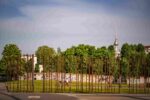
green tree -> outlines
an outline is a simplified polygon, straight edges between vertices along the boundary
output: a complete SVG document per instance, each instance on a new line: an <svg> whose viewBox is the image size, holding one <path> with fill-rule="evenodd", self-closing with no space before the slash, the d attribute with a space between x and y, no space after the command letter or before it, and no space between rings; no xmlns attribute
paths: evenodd
<svg viewBox="0 0 150 100"><path fill-rule="evenodd" d="M94 56L97 57L102 58L110 56L109 55L108 49L104 46L100 48L97 48L94 53Z"/></svg>
<svg viewBox="0 0 150 100"><path fill-rule="evenodd" d="M4 75L6 68L6 66L3 60L1 58L0 63L0 73L3 73Z"/></svg>
<svg viewBox="0 0 150 100"><path fill-rule="evenodd" d="M94 55L95 50L95 46L81 44L77 46L71 46L73 47L69 48L64 52L63 53L64 57L65 56L66 61L66 65L65 67L66 71L70 69L70 70L74 71L73 70L75 71L75 65L77 64L78 66L78 71L84 73L88 72L87 71L87 58L89 57L93 57ZM78 57L76 64L74 60L70 60L76 58L72 56L78 56L76 57L77 59ZM74 66L72 66L73 64Z"/></svg>
<svg viewBox="0 0 150 100"><path fill-rule="evenodd" d="M39 64L36 64L35 67L35 72L39 72Z"/></svg>
<svg viewBox="0 0 150 100"><path fill-rule="evenodd" d="M16 77L19 72L20 71L16 71L18 70L18 66L19 66L21 62L20 58L21 60L21 51L16 44L6 44L4 47L4 49L2 53L2 58L1 63L3 68L2 69L6 71L7 71L7 72L11 78Z"/></svg>
<svg viewBox="0 0 150 100"><path fill-rule="evenodd" d="M75 50L73 46L72 48L68 48L63 54L66 56L70 56L75 54Z"/></svg>
<svg viewBox="0 0 150 100"><path fill-rule="evenodd" d="M108 48L109 56L114 57L115 57L115 50L113 45L112 45L108 46Z"/></svg>
<svg viewBox="0 0 150 100"><path fill-rule="evenodd" d="M2 59L7 59L9 57L17 57L21 56L21 51L16 44L6 44L2 53L2 57L3 55Z"/></svg>
<svg viewBox="0 0 150 100"><path fill-rule="evenodd" d="M142 44L134 45L136 44L130 44L130 45L126 43L124 44L123 45L121 49L121 64L122 70L122 74L125 78L128 75L133 77L137 77L142 75L142 77L145 71L144 66L145 66L146 58L144 47Z"/></svg>
<svg viewBox="0 0 150 100"><path fill-rule="evenodd" d="M136 51L139 52L144 53L145 51L144 46L142 44L138 44L136 48Z"/></svg>
<svg viewBox="0 0 150 100"><path fill-rule="evenodd" d="M129 57L131 52L130 47L128 43L126 43L122 45L121 52L121 57L125 57L128 58Z"/></svg>
<svg viewBox="0 0 150 100"><path fill-rule="evenodd" d="M38 48L36 52L37 60L38 64L40 64L44 65L44 70L47 70L49 66L52 61L51 61L55 55L56 54L54 49L47 46L42 46L38 47Z"/></svg>
<svg viewBox="0 0 150 100"><path fill-rule="evenodd" d="M146 67L147 65L146 72L147 70L146 75L149 76L150 74L150 53L148 53L146 57L146 64L147 62Z"/></svg>

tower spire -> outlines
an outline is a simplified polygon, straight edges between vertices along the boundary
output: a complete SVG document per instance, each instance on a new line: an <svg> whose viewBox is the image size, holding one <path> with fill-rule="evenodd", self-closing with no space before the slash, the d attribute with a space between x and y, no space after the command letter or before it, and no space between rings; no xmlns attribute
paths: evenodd
<svg viewBox="0 0 150 100"><path fill-rule="evenodd" d="M115 29L115 38L114 45L115 53L115 57L118 57L120 52L119 51L118 47L119 45L117 35L116 27L114 25Z"/></svg>

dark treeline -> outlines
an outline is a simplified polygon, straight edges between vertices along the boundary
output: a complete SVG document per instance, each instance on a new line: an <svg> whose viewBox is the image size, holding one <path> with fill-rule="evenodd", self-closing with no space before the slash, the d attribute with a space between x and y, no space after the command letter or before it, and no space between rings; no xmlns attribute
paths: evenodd
<svg viewBox="0 0 150 100"><path fill-rule="evenodd" d="M69 72L74 73L77 71L80 73L98 73L101 69L104 75L105 73L106 75L106 70L108 73L109 68L108 64L106 67L106 63L103 62L115 62L112 60L115 60L115 53L114 49L112 45L107 48L105 47L97 48L94 46L87 45L81 44L77 46L71 46L73 47L69 48L65 51L61 52L60 48L58 51L60 51L56 53L53 48L49 48L48 46L43 46L39 47L37 51L36 50L36 55L38 59L38 64L41 64L45 66L45 71L49 71L48 70L51 64L51 69L55 71L57 71L56 70L60 72L61 71L68 73ZM101 68L104 66L105 66L105 68Z"/></svg>
<svg viewBox="0 0 150 100"><path fill-rule="evenodd" d="M103 46L104 47L97 48L94 46L81 44L77 46L73 46L62 52L60 48L58 48L57 53L53 48L46 46L41 46L36 50L35 54L37 57L37 63L35 68L35 72L39 72L39 65L43 65L44 67L44 72L52 71L54 72L58 71L56 72L77 73L75 72L82 73L95 74L112 75L118 78L120 75L125 78L127 77L131 77L148 76L148 73L150 73L150 53L146 54L145 51L144 46L141 44L134 45L126 43L121 47L121 49L120 56L116 58L115 56L115 52L113 44L107 47ZM9 72L11 75L11 72L16 72L17 68L18 64L19 65L21 70L18 73L21 75L26 72L31 72L32 70L31 65L32 67L32 59L27 62L25 60L21 59L21 51L16 44L8 44L7 45L6 44L2 53L2 58L0 61L0 73L2 73Z"/></svg>

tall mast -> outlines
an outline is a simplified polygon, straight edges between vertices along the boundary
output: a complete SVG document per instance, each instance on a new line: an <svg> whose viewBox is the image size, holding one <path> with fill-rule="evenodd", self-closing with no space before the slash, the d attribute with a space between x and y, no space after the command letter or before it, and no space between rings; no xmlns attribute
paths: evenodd
<svg viewBox="0 0 150 100"><path fill-rule="evenodd" d="M118 46L119 45L117 35L116 27L114 25L115 29L115 38L114 45L115 53L115 57L118 57L119 53Z"/></svg>

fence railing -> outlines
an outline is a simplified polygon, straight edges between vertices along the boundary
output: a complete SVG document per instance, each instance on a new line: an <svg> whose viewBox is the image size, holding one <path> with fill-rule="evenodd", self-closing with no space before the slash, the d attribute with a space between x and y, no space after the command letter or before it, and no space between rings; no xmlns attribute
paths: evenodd
<svg viewBox="0 0 150 100"><path fill-rule="evenodd" d="M150 74L149 70L145 70L144 74L139 72L139 66L134 66L134 71L133 68L132 63L125 67L124 68L122 64L120 59L104 58L84 57L72 56L67 57L61 56L45 58L43 57L40 63L36 64L36 60L34 55L24 55L23 57L9 58L7 64L7 80L6 84L8 91L13 92L39 92L60 93L114 93L138 93L149 94L150 92ZM144 67L142 68L146 67L148 66L142 66Z"/></svg>

